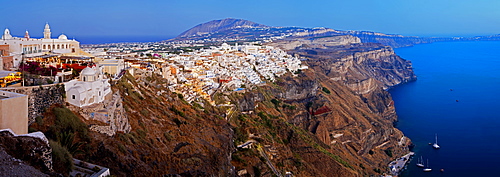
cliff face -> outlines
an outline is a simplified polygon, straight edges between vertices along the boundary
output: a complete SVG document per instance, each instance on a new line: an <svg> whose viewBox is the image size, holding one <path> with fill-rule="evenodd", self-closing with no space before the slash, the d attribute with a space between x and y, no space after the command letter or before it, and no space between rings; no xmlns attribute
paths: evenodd
<svg viewBox="0 0 500 177"><path fill-rule="evenodd" d="M280 171L291 171L298 176L358 176L377 175L379 170L385 171L387 164L395 158L408 152L406 146L410 143L399 130L393 127L393 123L396 119L391 97L388 93L379 87L363 95L354 92L342 82L335 81L328 79L326 75L312 70L306 70L295 76L289 75L280 78L276 83L251 89L243 93L237 93L231 94L230 98L238 105L254 102L253 109L245 109L246 113L252 110L252 114L240 114L236 112L228 122L235 127L236 145L241 144L250 139L257 140L261 146L267 147L266 151L274 158L269 161ZM245 150L239 149L233 155L233 164L239 172L243 171L254 176L257 168L259 172L272 173L269 168L259 162L254 155L256 150Z"/></svg>
<svg viewBox="0 0 500 177"><path fill-rule="evenodd" d="M411 62L403 59L395 54L392 48L373 43L363 44L354 44L325 48L299 48L291 52L309 58L308 64L318 72L321 72L331 80L340 81L357 93L362 94L368 93L379 87L386 89L399 84L417 79L413 72Z"/></svg>
<svg viewBox="0 0 500 177"><path fill-rule="evenodd" d="M375 175L381 171L385 171L388 163L394 159L408 152L407 146L411 143L393 124L397 119L394 106L390 94L385 90L393 86L416 79L411 67L411 63L395 55L392 48L376 44L343 43L346 45L325 45L324 41L315 41L311 39L305 39L286 46L287 42L281 41L271 44L275 46L290 49L289 53L298 55L307 59L310 69L295 76L289 75L281 78L275 83L268 86L247 91L237 103L241 105L247 102L255 102L255 109L248 109L244 111L254 111L258 118L251 114L229 122L238 127L236 136L241 137L238 133L244 132L273 138L269 139L263 138L258 142L272 148L276 157L271 163L279 164L282 170L289 170L300 176L356 176ZM235 162L237 171L247 169L251 158L236 151L236 155L248 164L243 164ZM290 158L302 165L308 170L301 170L296 164L289 162ZM261 121L268 122L263 128L255 125L253 121L257 122ZM260 95L259 97L248 95Z"/></svg>
<svg viewBox="0 0 500 177"><path fill-rule="evenodd" d="M232 152L234 148L232 141L232 131L227 122L215 115L221 114L216 108L206 105L204 109L189 104L178 95L169 91L163 79L159 76L148 72L142 73L136 72L136 78L128 74L112 85L114 92L119 91L123 99L123 105L131 128L129 132L119 132L111 138L101 133L92 132L92 147L89 151L88 161L110 168L113 175L122 176L157 176L168 175L195 176L234 176L234 171L230 162Z"/></svg>
<svg viewBox="0 0 500 177"><path fill-rule="evenodd" d="M318 48L322 48L324 49L330 47L347 45L348 44L361 43L361 40L359 38L348 35L340 35L336 36L315 37L307 38L287 38L283 40L275 41L272 45L282 49L285 50L292 50L298 48L296 47Z"/></svg>

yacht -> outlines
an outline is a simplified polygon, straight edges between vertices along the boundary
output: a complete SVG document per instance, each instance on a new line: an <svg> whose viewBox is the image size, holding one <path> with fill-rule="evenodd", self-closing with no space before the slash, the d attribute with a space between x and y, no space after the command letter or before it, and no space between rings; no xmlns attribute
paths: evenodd
<svg viewBox="0 0 500 177"><path fill-rule="evenodd" d="M432 170L429 165L428 158L427 161L427 165L423 170L424 172L428 172L432 171Z"/></svg>
<svg viewBox="0 0 500 177"><path fill-rule="evenodd" d="M423 163L423 160L422 155L420 159L417 159L417 163L416 166L422 168L424 168L425 167Z"/></svg>
<svg viewBox="0 0 500 177"><path fill-rule="evenodd" d="M437 149L441 148L440 147L437 142L437 133L435 136L435 143L431 146L433 146L433 148Z"/></svg>

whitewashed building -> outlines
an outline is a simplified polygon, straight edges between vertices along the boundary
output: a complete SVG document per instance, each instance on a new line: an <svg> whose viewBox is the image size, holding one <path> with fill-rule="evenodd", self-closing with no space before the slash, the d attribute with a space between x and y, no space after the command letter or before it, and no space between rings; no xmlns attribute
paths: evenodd
<svg viewBox="0 0 500 177"><path fill-rule="evenodd" d="M51 38L51 31L48 22L45 26L43 34L44 34L44 38L38 39L30 37L28 31L26 31L24 37L13 37L10 33L10 29L5 29L3 34L0 40L0 45L9 45L9 52L13 59L13 63L8 65L13 67L17 67L21 61L23 56L26 57L34 57L41 56L47 53L54 53L58 54L71 53L75 53L81 51L79 44L79 42L73 39L71 40L64 34L59 35L58 38Z"/></svg>
<svg viewBox="0 0 500 177"><path fill-rule="evenodd" d="M116 75L120 73L121 71L122 70L126 68L126 67L125 63L123 59L103 59L105 60L98 61L99 66L103 67L103 72L106 73Z"/></svg>

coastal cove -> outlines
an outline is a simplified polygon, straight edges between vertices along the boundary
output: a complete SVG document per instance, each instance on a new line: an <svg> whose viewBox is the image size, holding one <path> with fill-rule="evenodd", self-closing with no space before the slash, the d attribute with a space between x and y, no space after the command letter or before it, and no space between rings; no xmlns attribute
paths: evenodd
<svg viewBox="0 0 500 177"><path fill-rule="evenodd" d="M396 54L405 59L412 61L414 70L418 77L417 81L398 86L390 90L395 103L396 109L399 119L397 126L407 136L415 143L415 155L401 176L406 177L429 176L491 176L500 173L498 158L500 154L498 150L500 135L500 117L497 111L500 106L500 71L500 54L498 50L500 46L500 41L484 41L482 42L443 42L417 45L413 47L395 49ZM432 172L423 172L421 168L416 166L417 158L429 159ZM437 132L440 149L433 149L429 143L434 142L434 137ZM444 172L439 171L444 168Z"/></svg>

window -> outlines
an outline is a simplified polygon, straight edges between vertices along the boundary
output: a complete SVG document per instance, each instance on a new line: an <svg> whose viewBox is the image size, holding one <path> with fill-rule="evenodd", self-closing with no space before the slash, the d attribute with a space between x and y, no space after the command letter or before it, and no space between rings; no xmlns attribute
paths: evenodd
<svg viewBox="0 0 500 177"><path fill-rule="evenodd" d="M72 95L72 98L73 100L77 98L76 97L75 95Z"/></svg>

